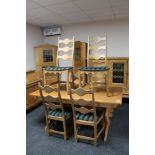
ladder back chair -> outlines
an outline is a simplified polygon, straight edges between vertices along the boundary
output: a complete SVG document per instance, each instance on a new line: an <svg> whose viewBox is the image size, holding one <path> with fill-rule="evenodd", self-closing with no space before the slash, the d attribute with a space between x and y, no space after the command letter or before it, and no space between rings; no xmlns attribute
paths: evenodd
<svg viewBox="0 0 155 155"><path fill-rule="evenodd" d="M53 133L62 135L64 136L64 140L65 142L67 137L66 126L66 120L69 120L71 117L71 112L67 110L64 109L61 98L59 82L57 88L51 87L53 86L46 85L43 87L39 82L38 86L39 84L40 97L41 95L42 100L45 110L45 114L46 124L45 128L49 135ZM55 127L56 121L61 121L63 125L63 131L56 130Z"/></svg>
<svg viewBox="0 0 155 155"><path fill-rule="evenodd" d="M96 108L95 100L94 95L94 91L92 90L85 90L82 88L79 88L75 89L71 89L70 94L70 98L72 106L73 113L74 127L74 138L76 143L78 139L82 139L94 141L94 145L96 146L97 142L97 140L99 137L103 132L105 127L104 118L104 109L102 113L102 111L97 111ZM79 127L82 125L89 126L93 127L94 131L93 133L93 137L87 136L86 136L79 134ZM98 131L99 124L101 125L101 129L99 130Z"/></svg>
<svg viewBox="0 0 155 155"><path fill-rule="evenodd" d="M106 35L103 37L89 37L88 35L88 41L87 58L87 67L80 67L79 70L79 85L81 88L82 84L81 76L85 76L86 74L88 77L88 81L90 89L91 87L95 87L95 84L103 84L106 86L107 96L111 96L110 92L109 91L109 83L108 79L109 73L109 69L110 69L107 64L107 37ZM104 83L103 81L104 79ZM96 62L93 62L94 61Z"/></svg>
<svg viewBox="0 0 155 155"><path fill-rule="evenodd" d="M67 93L69 94L69 83L71 82L73 87L74 81L73 71L73 67L74 61L73 63L74 53L74 37L71 39L66 38L64 39L63 40L58 37L58 49L57 54L56 67L48 67L43 70L44 84L45 86L46 84L46 74L56 74L59 76L57 77L58 81L56 81L62 83L61 78L61 76L64 72L67 75L66 86ZM64 66L60 65L61 60L62 61L71 61L72 63L72 64L68 66ZM58 72L59 74L59 75L57 74Z"/></svg>

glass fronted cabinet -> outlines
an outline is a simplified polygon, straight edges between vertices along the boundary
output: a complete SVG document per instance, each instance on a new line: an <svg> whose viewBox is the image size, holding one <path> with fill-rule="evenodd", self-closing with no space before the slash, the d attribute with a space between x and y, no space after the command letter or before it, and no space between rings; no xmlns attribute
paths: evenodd
<svg viewBox="0 0 155 155"><path fill-rule="evenodd" d="M110 79L109 77L110 86L115 87L122 87L123 89L123 94L128 94L129 85L128 82L129 82L128 79L129 72L128 65L128 58L120 59L122 58L118 59L120 58L115 59L117 58L108 60L109 61L110 73Z"/></svg>
<svg viewBox="0 0 155 155"><path fill-rule="evenodd" d="M53 62L53 50L51 49L47 49L43 50L43 61L44 63L49 62Z"/></svg>
<svg viewBox="0 0 155 155"><path fill-rule="evenodd" d="M39 78L40 79L44 78L43 77L43 68L52 66L56 66L57 49L57 46L48 44L43 44L45 45L42 45L35 47L35 53L36 67L36 71L37 75ZM50 84L54 83L57 79L55 75L50 75L48 76L47 77L47 83Z"/></svg>
<svg viewBox="0 0 155 155"><path fill-rule="evenodd" d="M74 70L74 74L77 78L78 76L78 67L81 67L84 66L82 67L86 66L86 61L87 47L87 43L82 42L78 41L75 41L75 45L74 58L74 67L75 65Z"/></svg>

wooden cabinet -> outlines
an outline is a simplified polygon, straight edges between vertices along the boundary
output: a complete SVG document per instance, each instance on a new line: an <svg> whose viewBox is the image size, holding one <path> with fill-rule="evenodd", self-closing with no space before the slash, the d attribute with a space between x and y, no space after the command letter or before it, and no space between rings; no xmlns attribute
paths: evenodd
<svg viewBox="0 0 155 155"><path fill-rule="evenodd" d="M75 41L75 45L74 58L74 73L75 77L78 77L78 67L82 67L86 66L86 62L87 50L87 43L82 42L78 41Z"/></svg>
<svg viewBox="0 0 155 155"><path fill-rule="evenodd" d="M43 72L42 72L44 67L55 66L56 66L57 50L57 46L48 44L44 44L46 45L41 45L37 47L35 47L35 51L36 67L36 72L37 76L41 79L43 79ZM47 78L47 84L49 84L53 83L57 81L57 77L54 75L50 75L46 76Z"/></svg>
<svg viewBox="0 0 155 155"><path fill-rule="evenodd" d="M74 77L75 80L74 81L75 86L78 86L79 85L78 72L78 68L81 67L87 66L87 60L86 62L87 58L86 60L87 56L87 43L81 42L79 41L75 41L74 57L74 61L73 61L74 63L73 65L74 69L73 67ZM82 77L85 78L82 80L86 81L86 76Z"/></svg>
<svg viewBox="0 0 155 155"><path fill-rule="evenodd" d="M123 89L123 93L124 95L128 95L129 93L129 73L128 75L129 71L128 65L129 59L127 58L111 58L107 61L109 61L110 72L109 85L112 87L122 87Z"/></svg>
<svg viewBox="0 0 155 155"><path fill-rule="evenodd" d="M108 57L107 60L107 64L110 68L109 75L109 86L112 87L121 87L123 88L123 92L124 96L128 96L129 92L129 69L128 67L129 59L125 57L126 58L120 57ZM101 66L105 65L105 64L104 60L90 60L90 66ZM93 80L100 82L104 82L103 73L96 73L96 75Z"/></svg>
<svg viewBox="0 0 155 155"><path fill-rule="evenodd" d="M37 105L41 102L39 99L34 97L35 96L30 96L29 94L37 90L38 90L38 82L41 82L41 80L37 79L37 77L35 71L29 71L27 72L26 73L26 108L27 110Z"/></svg>
<svg viewBox="0 0 155 155"><path fill-rule="evenodd" d="M53 45L45 44L46 45L41 45L37 47L35 47L35 51L36 67L36 73L38 77L42 80L43 78L43 67L54 66L56 66L57 56L57 46ZM82 66L86 66L86 61L87 47L87 43L82 42L78 41L75 41L74 57L73 64L73 69L75 78L78 78L78 67ZM51 84L56 82L57 80L57 78L54 74L46 76L46 80L47 84Z"/></svg>

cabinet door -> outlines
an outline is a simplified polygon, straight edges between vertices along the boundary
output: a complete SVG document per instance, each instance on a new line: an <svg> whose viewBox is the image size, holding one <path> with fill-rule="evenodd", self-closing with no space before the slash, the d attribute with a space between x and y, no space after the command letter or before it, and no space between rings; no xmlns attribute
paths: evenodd
<svg viewBox="0 0 155 155"><path fill-rule="evenodd" d="M54 48L43 48L42 51L43 65L44 66L55 66L54 59Z"/></svg>
<svg viewBox="0 0 155 155"><path fill-rule="evenodd" d="M47 47L42 48L37 48L35 49L36 57L36 65L39 66L55 66L56 64L56 48L52 47Z"/></svg>
<svg viewBox="0 0 155 155"><path fill-rule="evenodd" d="M78 75L77 76L78 73L78 67L84 66L82 67L86 66L86 51L87 53L86 48L86 43L84 43L77 41L76 43L75 41L75 45L74 58L74 67L75 65L74 69L74 73L77 77Z"/></svg>
<svg viewBox="0 0 155 155"><path fill-rule="evenodd" d="M26 91L26 109L28 109L38 104L40 101L39 99L29 95L31 93L37 90L38 90L38 83L35 83L30 86L27 86Z"/></svg>
<svg viewBox="0 0 155 155"><path fill-rule="evenodd" d="M110 60L110 77L109 82L110 80L110 85L114 86L118 87L116 86L120 87L120 86L124 88L128 87L127 86L127 60Z"/></svg>

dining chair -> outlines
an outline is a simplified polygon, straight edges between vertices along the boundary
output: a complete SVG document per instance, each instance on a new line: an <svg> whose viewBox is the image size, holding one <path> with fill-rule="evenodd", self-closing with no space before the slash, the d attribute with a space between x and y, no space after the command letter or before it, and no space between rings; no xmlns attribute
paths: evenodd
<svg viewBox="0 0 155 155"><path fill-rule="evenodd" d="M64 141L66 141L67 137L66 125L66 121L70 119L72 114L71 113L68 109L64 109L64 105L63 107L60 91L60 85L58 82L57 87L54 88L54 87L47 85L46 84L43 88L39 82L38 86L39 84L40 97L41 95L42 100L45 110L45 114L46 124L45 128L49 135L53 133L63 135L64 137ZM55 126L59 123L62 122L62 129L64 130L60 130L60 126Z"/></svg>
<svg viewBox="0 0 155 155"><path fill-rule="evenodd" d="M107 96L111 96L109 89L109 69L107 62L107 36L105 33L105 36L101 37L89 37L88 35L88 40L87 57L87 67L79 67L79 86L82 87L82 83L83 83L81 79L83 79L80 77L87 75L88 79L88 82L87 82L90 88L92 87L97 88L97 87L99 84L102 88L104 84L105 88L106 86Z"/></svg>
<svg viewBox="0 0 155 155"><path fill-rule="evenodd" d="M67 38L63 39L60 39L58 36L58 49L57 53L56 66L52 67L47 67L43 69L43 81L45 86L46 84L46 75L49 74L55 74L59 73L59 76L57 77L58 81L56 82L64 83L64 81L60 78L62 78L61 74L62 75L66 76L66 88L68 95L69 93L69 84L72 83L70 84L74 85L74 77L73 73L74 61L74 43L75 45L74 37L71 39Z"/></svg>
<svg viewBox="0 0 155 155"><path fill-rule="evenodd" d="M82 88L79 88L75 89L71 89L70 92L70 99L72 106L73 113L74 129L74 138L76 143L78 139L83 139L93 141L95 146L96 146L97 142L97 140L99 137L103 132L105 127L104 118L104 111L105 110L101 111L96 110L96 107L94 95L94 91L92 90L85 90ZM82 135L79 133L80 126L89 126L93 127L93 137ZM100 126L100 130L99 128Z"/></svg>

